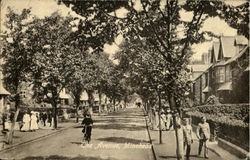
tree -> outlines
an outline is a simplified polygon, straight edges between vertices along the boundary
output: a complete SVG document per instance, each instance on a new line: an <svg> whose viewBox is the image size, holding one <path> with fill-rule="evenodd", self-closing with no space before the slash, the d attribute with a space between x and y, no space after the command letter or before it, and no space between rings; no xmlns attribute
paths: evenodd
<svg viewBox="0 0 250 160"><path fill-rule="evenodd" d="M77 45L72 45L71 47L72 55L74 56L74 60L72 63L74 64L71 64L74 71L69 78L70 79L70 83L67 86L67 87L72 94L74 101L74 102L76 109L76 121L78 124L79 118L78 112L79 110L79 106L81 102L81 95L84 90L84 74L82 74L86 71L82 68L86 67L84 62L86 58L87 54L81 52L81 51Z"/></svg>
<svg viewBox="0 0 250 160"><path fill-rule="evenodd" d="M72 32L72 27L71 22L73 21L72 17L68 16L64 18L60 16L56 11L50 16L43 19L37 19L35 24L31 26L30 25L28 31L32 34L29 38L33 43L32 48L35 53L34 61L34 65L32 68L33 84L34 84L33 88L35 93L34 97L39 100L46 101L53 106L53 110L54 128L57 128L57 106L59 102L59 94L63 88L67 87L70 81L69 77L74 73L74 66L71 64L74 64L74 54L72 54L70 49L71 42L70 36Z"/></svg>
<svg viewBox="0 0 250 160"><path fill-rule="evenodd" d="M20 95L21 89L21 83L30 81L29 74L33 59L32 58L34 53L31 53L30 46L26 45L28 42L28 35L27 28L32 22L32 18L30 13L30 9L23 9L21 14L17 14L10 8L8 8L8 12L6 15L6 20L4 24L7 30L3 32L2 40L3 44L3 49L1 55L4 61L3 66L2 64L3 69L4 79L7 89L11 92L11 101L15 101L15 106L16 112L11 127L9 134L8 142L12 144L12 139L14 132L14 128L17 117L19 113L19 107L21 103Z"/></svg>
<svg viewBox="0 0 250 160"><path fill-rule="evenodd" d="M191 45L205 41L207 36L214 35L211 33L202 31L201 29L206 19L210 17L219 15L217 6L226 6L224 2L218 1L203 1L201 0L197 1L189 0L185 2L173 1L165 0L167 1L140 1L141 9L135 8L133 1L118 1L107 3L103 1L94 1L82 2L61 0L64 4L72 6L72 10L86 18L87 17L94 16L94 18L86 20L88 23L95 22L106 25L104 19L113 19L109 22L118 25L121 32L126 40L131 41L135 39L143 40L146 42L143 47L150 47L158 56L160 55L163 63L164 75L167 79L167 84L164 88L170 104L171 109L175 112L174 119L176 132L177 148L177 159L183 159L182 147L183 143L180 140L182 136L182 132L179 124L181 113L180 101L183 96L186 84L185 78L186 66L191 53L189 50ZM116 10L122 7L126 8L128 11L126 18L117 17ZM192 13L191 21L186 21L181 18L180 12L184 10ZM247 25L243 25L245 29L248 28L248 22ZM234 23L229 17L228 22ZM231 25L235 27L240 25ZM248 19L243 18L246 22Z"/></svg>

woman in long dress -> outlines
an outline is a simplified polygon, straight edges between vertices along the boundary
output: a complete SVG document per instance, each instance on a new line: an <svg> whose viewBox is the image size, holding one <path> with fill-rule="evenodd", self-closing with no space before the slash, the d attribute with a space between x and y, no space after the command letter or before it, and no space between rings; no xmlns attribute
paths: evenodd
<svg viewBox="0 0 250 160"><path fill-rule="evenodd" d="M38 129L37 117L35 113L36 112L31 112L32 116L31 114L31 123L30 130L33 131L34 131Z"/></svg>
<svg viewBox="0 0 250 160"><path fill-rule="evenodd" d="M23 127L22 125L21 131L29 131L30 129L30 121L31 119L29 114L27 113L25 113L23 117Z"/></svg>

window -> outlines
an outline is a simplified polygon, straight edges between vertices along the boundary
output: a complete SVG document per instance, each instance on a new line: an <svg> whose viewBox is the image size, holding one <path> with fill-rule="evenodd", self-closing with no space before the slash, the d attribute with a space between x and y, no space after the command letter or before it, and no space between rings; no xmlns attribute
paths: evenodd
<svg viewBox="0 0 250 160"><path fill-rule="evenodd" d="M21 91L20 93L20 97L25 98L26 92L25 91Z"/></svg>
<svg viewBox="0 0 250 160"><path fill-rule="evenodd" d="M221 83L225 82L225 68L223 67L218 67L216 73L216 81L217 83Z"/></svg>
<svg viewBox="0 0 250 160"><path fill-rule="evenodd" d="M227 65L226 68L226 82L228 82L232 80L232 75L230 65Z"/></svg>
<svg viewBox="0 0 250 160"><path fill-rule="evenodd" d="M208 83L209 77L208 78L209 74L210 73L206 73L205 76L205 86L208 86L209 81Z"/></svg>

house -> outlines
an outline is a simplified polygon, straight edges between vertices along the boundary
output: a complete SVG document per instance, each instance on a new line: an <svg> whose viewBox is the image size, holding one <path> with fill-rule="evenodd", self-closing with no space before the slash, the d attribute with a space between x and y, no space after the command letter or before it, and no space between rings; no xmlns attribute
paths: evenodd
<svg viewBox="0 0 250 160"><path fill-rule="evenodd" d="M66 106L72 103L68 102L70 101L71 97L68 92L67 92L65 88L63 88L59 94L59 98L61 106Z"/></svg>
<svg viewBox="0 0 250 160"><path fill-rule="evenodd" d="M82 107L84 107L88 106L88 95L86 91L82 92L80 99Z"/></svg>
<svg viewBox="0 0 250 160"><path fill-rule="evenodd" d="M237 60L244 55L246 55L247 47L248 49L247 42L248 42L245 37L241 36L234 36L236 37L228 36L224 36L220 37L220 44L218 58L218 62L214 65L213 66L213 79L212 79L215 83L210 85L214 89L214 94L218 97L219 97L221 102L224 103L232 103L232 86L233 78L232 74L234 71L234 77L236 74L237 66L233 65L230 64L232 64Z"/></svg>
<svg viewBox="0 0 250 160"><path fill-rule="evenodd" d="M221 103L241 103L248 102L249 92L248 87L245 87L242 85L249 86L249 52L248 40L243 36L221 36L218 42L213 42L212 46L209 50L208 55L209 59L209 63L206 69L201 72L198 72L192 69L192 75L196 76L192 79L192 84L190 92L191 98L196 104L200 104L204 103L209 96L215 95L219 98ZM202 55L203 61L207 59L206 55Z"/></svg>
<svg viewBox="0 0 250 160"><path fill-rule="evenodd" d="M203 103L206 97L204 96L206 96L203 92L203 91L206 87L208 84L208 70L211 66L209 59L211 56L211 48L208 53L204 53L203 52L201 61L197 62L198 61L194 62L196 63L190 62L194 64L188 65L188 67L191 73L189 79L192 83L190 87L190 94L188 95L192 102L193 101L195 103ZM188 103L192 104L191 102Z"/></svg>

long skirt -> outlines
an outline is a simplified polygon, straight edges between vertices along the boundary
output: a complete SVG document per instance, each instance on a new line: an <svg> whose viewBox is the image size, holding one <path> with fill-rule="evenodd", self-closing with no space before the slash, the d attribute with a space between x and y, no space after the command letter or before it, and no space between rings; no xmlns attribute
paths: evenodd
<svg viewBox="0 0 250 160"><path fill-rule="evenodd" d="M31 121L31 125L30 128L31 130L35 130L39 129L38 126L36 119L35 121Z"/></svg>
<svg viewBox="0 0 250 160"><path fill-rule="evenodd" d="M24 122L23 127L22 125L21 131L29 131L30 129L30 122Z"/></svg>

